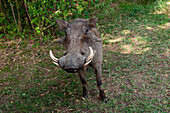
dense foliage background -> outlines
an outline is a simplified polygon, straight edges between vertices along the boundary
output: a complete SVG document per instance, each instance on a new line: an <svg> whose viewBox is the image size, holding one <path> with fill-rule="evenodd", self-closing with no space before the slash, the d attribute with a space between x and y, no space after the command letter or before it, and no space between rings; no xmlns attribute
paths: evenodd
<svg viewBox="0 0 170 113"><path fill-rule="evenodd" d="M70 20L78 17L87 19L94 16L98 16L101 18L99 19L106 18L111 12L112 14L116 13L111 7L111 5L115 3L119 3L124 4L124 8L128 7L129 2L135 2L142 5L149 4L159 4L162 2L156 2L159 0L119 0L106 0L108 1L102 0L89 0L85 1L81 0L74 0L70 2L70 0L58 0L60 1L54 0L0 0L1 7L0 5L1 12L0 15L1 16L0 20L1 24L0 30L1 34L0 37L8 35L12 35L13 37L16 35L25 34L21 37L26 37L31 33L35 37L40 37L40 38L48 36L53 37L57 36L58 34L61 35L55 30L58 29L56 24L55 23L55 19L59 19ZM139 8L138 6L139 9L131 9L133 10L131 15L135 15L135 13L138 13L143 10L144 7ZM102 16L95 13L99 10L102 12ZM160 8L166 7L162 3Z"/></svg>
<svg viewBox="0 0 170 113"><path fill-rule="evenodd" d="M36 36L38 35L40 36L49 35L53 35L54 37L55 28L57 27L54 27L55 19L64 19L75 18L81 15L84 17L88 18L87 12L84 10L88 8L88 3L87 1L77 0L76 2L76 0L72 2L63 0L58 1L54 0L29 0L31 1L23 0L4 0L2 1L1 2L1 21L2 25L1 29L1 33L7 34L31 32L32 33Z"/></svg>

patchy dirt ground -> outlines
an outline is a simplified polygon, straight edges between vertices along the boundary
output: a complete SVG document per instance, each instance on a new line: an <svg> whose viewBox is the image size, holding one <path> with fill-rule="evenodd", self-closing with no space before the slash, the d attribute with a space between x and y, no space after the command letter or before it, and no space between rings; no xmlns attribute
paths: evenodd
<svg viewBox="0 0 170 113"><path fill-rule="evenodd" d="M104 73L110 75L107 77L104 78L104 81L107 85L108 90L105 91L110 92L113 94L111 97L117 94L120 94L122 90L123 91L127 91L124 89L123 87L122 89L120 84L124 84L125 85L127 89L133 89L133 92L137 94L142 94L150 98L160 98L160 99L166 96L168 96L168 88L163 94L159 93L163 91L166 86L167 89L168 85L166 82L163 82L168 80L169 73L166 72L169 70L168 64L169 66L169 57L167 56L162 55L156 56L158 55L138 54L131 54L133 55L125 54L121 54L119 55L110 55L110 57L106 57L106 61L108 59L112 59L108 61L118 62L122 61L126 62L126 61L130 63L130 64L124 67L120 67L119 71L117 71L113 68L115 68L115 65L112 67L109 73ZM106 46L105 50L104 48L105 54L109 51L117 52L116 51L115 45L106 45ZM109 76L114 74L120 74L119 77L120 81L114 81L116 76ZM135 67L135 65L139 65L140 62L142 66L142 69L138 68L140 67ZM144 57L143 61L141 63L140 59L143 57ZM167 61L160 61L163 59L167 59ZM153 84L157 85L154 87L152 87ZM127 73L126 74L126 75L123 74ZM115 85L118 84L120 85Z"/></svg>
<svg viewBox="0 0 170 113"><path fill-rule="evenodd" d="M86 108L89 102L92 103L89 105L99 105L98 101L98 90L96 86L95 76L91 67L87 73L87 77L89 89L89 94L88 98L84 101L81 97L82 90L79 79L77 74L68 74L59 68L53 65L48 54L48 47L42 46L38 48L33 48L29 45L26 45L23 49L21 45L14 42L7 42L7 46L1 50L1 65L0 69L1 73L1 82L0 86L1 90L1 105L13 105L13 103L17 102L21 103L25 102L25 98L31 99L32 98L47 98L46 95L56 95L55 98L59 101L51 101L53 106L54 107L47 107L46 109L54 109L56 104L59 105L56 109L67 112L72 111L71 106L74 106L74 110L79 109L87 112L90 111ZM149 103L148 100L153 101L154 105L160 104L162 109L167 110L167 108L163 106L166 105L169 94L169 55L164 53L162 54L156 53L149 52L151 51L136 54L131 52L127 53L121 52L125 50L121 50L118 43L111 43L103 46L104 55L103 66L103 84L107 95L109 100L109 105L105 106L109 111L111 110L118 109L112 106L120 106L122 109L129 106L142 103L141 105ZM35 104L39 102L47 103L43 100L38 100L36 101L30 100L30 102L36 103L32 106L40 106ZM61 50L53 51L58 55L63 52ZM99 111L95 108L91 107L91 111ZM56 48L63 48L59 44ZM158 99L160 101L154 101L154 99ZM66 102L71 104L67 106ZM80 105L79 107L75 107L75 105ZM79 104L83 102L83 106ZM63 106L62 103L66 103ZM100 108L103 110L105 108ZM49 100L50 98L46 99Z"/></svg>

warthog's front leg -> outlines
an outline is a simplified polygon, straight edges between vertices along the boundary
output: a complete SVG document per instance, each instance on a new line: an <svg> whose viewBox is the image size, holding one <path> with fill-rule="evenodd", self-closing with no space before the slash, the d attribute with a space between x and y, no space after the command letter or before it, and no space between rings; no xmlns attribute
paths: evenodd
<svg viewBox="0 0 170 113"><path fill-rule="evenodd" d="M95 72L97 84L97 86L99 90L100 95L100 99L106 102L108 101L106 98L105 92L104 92L101 79L102 71L101 64L99 67L98 65L95 69Z"/></svg>
<svg viewBox="0 0 170 113"><path fill-rule="evenodd" d="M84 68L80 70L79 69L78 74L79 76L82 84L83 86L83 97L86 98L87 96L88 91L87 90L87 83L84 76L85 74L85 69Z"/></svg>

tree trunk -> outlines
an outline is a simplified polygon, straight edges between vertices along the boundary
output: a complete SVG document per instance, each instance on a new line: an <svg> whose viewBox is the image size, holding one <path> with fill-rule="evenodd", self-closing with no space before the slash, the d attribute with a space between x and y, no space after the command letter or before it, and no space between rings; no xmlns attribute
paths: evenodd
<svg viewBox="0 0 170 113"><path fill-rule="evenodd" d="M32 29L35 36L36 36L35 29L34 25L31 23L31 18L28 12L26 1L27 0L24 0L24 5L26 12L26 16L27 14L28 21Z"/></svg>
<svg viewBox="0 0 170 113"><path fill-rule="evenodd" d="M18 1L16 0L15 0L17 9L18 15L18 20L20 32L22 29L21 22L19 9Z"/></svg>

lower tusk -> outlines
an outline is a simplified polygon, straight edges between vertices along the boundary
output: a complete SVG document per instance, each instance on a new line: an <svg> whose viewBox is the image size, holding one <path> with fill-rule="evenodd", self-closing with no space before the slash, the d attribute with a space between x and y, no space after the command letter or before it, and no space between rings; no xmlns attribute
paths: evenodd
<svg viewBox="0 0 170 113"><path fill-rule="evenodd" d="M51 50L49 51L50 57L51 57L53 61L58 63L58 59L54 57L54 56Z"/></svg>
<svg viewBox="0 0 170 113"><path fill-rule="evenodd" d="M59 64L55 62L52 62L56 65L59 66Z"/></svg>
<svg viewBox="0 0 170 113"><path fill-rule="evenodd" d="M84 64L84 66L87 66L92 60L89 61Z"/></svg>
<svg viewBox="0 0 170 113"><path fill-rule="evenodd" d="M59 66L59 62L58 64L59 60L55 57L54 56L51 50L49 52L50 56L53 61L54 64L58 66Z"/></svg>
<svg viewBox="0 0 170 113"><path fill-rule="evenodd" d="M87 58L86 62L92 61L93 58L96 52L97 51L93 50L93 55L89 58Z"/></svg>
<svg viewBox="0 0 170 113"><path fill-rule="evenodd" d="M87 63L90 59L92 59L93 55L94 57L93 50L91 47L89 47L90 51L90 53L86 60Z"/></svg>
<svg viewBox="0 0 170 113"><path fill-rule="evenodd" d="M90 47L89 46L90 52L90 53L86 60L85 64L83 65L86 66L91 62L93 58L95 53L96 53L96 51L92 51L94 50Z"/></svg>

